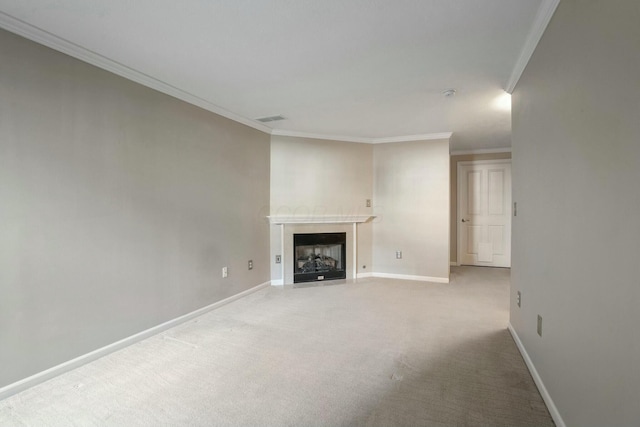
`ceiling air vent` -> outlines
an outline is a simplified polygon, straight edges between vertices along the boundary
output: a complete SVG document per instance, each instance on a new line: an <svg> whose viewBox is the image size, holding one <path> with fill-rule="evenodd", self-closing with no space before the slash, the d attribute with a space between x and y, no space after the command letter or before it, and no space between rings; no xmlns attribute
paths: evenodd
<svg viewBox="0 0 640 427"><path fill-rule="evenodd" d="M280 115L275 115L277 116L273 116L258 118L256 120L263 123L271 122L276 121L285 120L285 118L284 117Z"/></svg>

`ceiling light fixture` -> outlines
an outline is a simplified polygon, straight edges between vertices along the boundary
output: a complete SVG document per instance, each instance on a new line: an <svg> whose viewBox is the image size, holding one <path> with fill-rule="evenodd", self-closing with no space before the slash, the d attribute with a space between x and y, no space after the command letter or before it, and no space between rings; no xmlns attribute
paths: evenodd
<svg viewBox="0 0 640 427"><path fill-rule="evenodd" d="M504 92L494 99L493 104L494 108L499 110L506 111L510 111L511 109L511 96L508 92Z"/></svg>
<svg viewBox="0 0 640 427"><path fill-rule="evenodd" d="M455 96L456 92L457 92L456 89L450 88L452 89L447 89L442 92L442 94L446 97L451 97Z"/></svg>

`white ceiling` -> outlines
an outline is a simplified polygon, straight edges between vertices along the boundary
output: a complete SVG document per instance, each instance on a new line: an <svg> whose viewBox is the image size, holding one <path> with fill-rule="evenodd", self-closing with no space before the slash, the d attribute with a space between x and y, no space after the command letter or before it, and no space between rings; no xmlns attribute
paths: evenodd
<svg viewBox="0 0 640 427"><path fill-rule="evenodd" d="M373 142L409 136L453 132L452 145L455 150L493 149L510 146L510 111L495 107L494 101L514 84L558 2L554 0L156 0L0 0L0 26L211 110L268 132L334 137ZM282 114L287 120L262 125L255 118ZM440 93L447 88L456 88L456 97L446 98Z"/></svg>

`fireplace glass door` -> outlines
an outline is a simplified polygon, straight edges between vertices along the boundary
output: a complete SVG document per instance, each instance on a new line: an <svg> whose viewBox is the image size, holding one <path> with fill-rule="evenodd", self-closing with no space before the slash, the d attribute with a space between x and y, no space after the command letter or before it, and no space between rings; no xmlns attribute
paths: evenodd
<svg viewBox="0 0 640 427"><path fill-rule="evenodd" d="M294 234L294 283L323 280L340 279L346 278L346 233L310 233L308 234Z"/></svg>

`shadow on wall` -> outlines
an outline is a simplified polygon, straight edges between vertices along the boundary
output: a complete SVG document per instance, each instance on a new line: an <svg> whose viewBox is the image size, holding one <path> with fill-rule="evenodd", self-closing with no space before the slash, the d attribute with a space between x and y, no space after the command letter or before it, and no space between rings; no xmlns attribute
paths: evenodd
<svg viewBox="0 0 640 427"><path fill-rule="evenodd" d="M357 407L361 408L346 425L388 426L395 425L471 425L516 426L521 425L554 426L552 419L509 333L506 329L485 335L480 339L467 341L435 358L428 353L440 350L424 345L397 353L388 372L380 372L389 380L382 393L377 392L367 397L368 402L360 402Z"/></svg>

